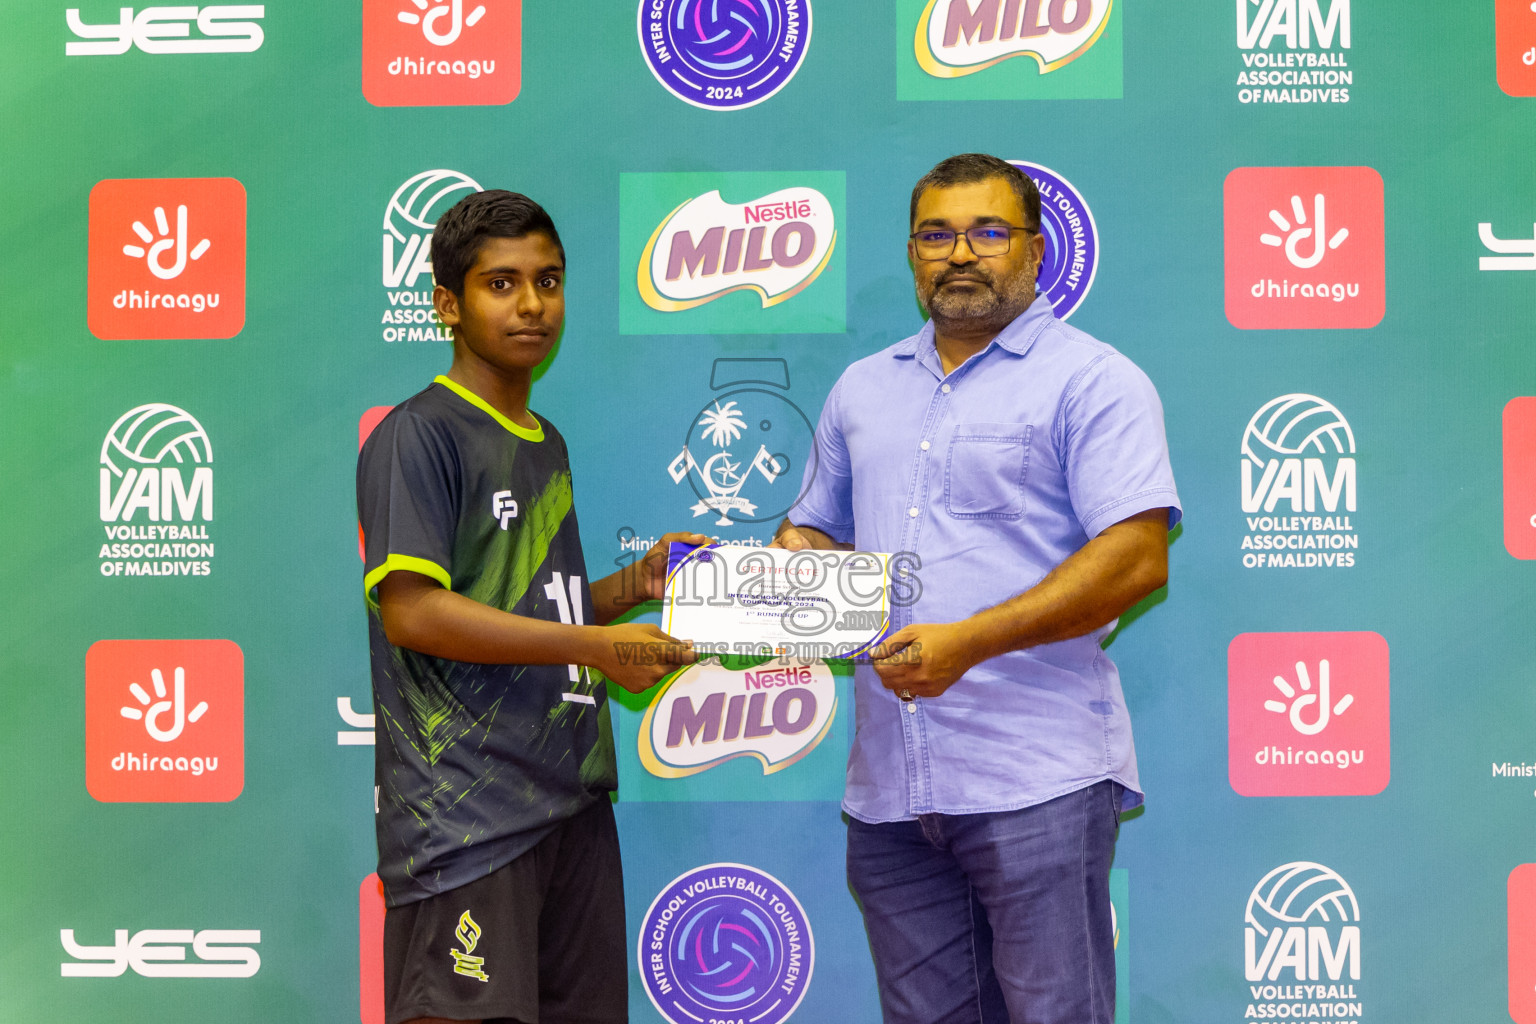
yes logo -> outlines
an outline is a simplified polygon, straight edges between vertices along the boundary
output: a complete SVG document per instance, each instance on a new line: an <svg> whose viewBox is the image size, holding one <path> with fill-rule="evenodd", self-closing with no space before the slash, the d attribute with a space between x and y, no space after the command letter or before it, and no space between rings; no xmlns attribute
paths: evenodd
<svg viewBox="0 0 1536 1024"><path fill-rule="evenodd" d="M110 180L99 181L89 196L87 319L92 334L103 339L230 338L241 332L245 319L246 195L242 184L232 178Z"/></svg>
<svg viewBox="0 0 1536 1024"><path fill-rule="evenodd" d="M1382 791L1390 779L1389 651L1385 639L1373 632L1244 633L1229 645L1229 782L1238 793L1247 796L1373 795Z"/></svg>
<svg viewBox="0 0 1536 1024"><path fill-rule="evenodd" d="M1479 271L1536 271L1536 226L1533 226L1533 237L1527 238L1503 239L1494 235L1491 222L1478 223L1479 238L1485 249L1498 255L1484 255L1479 258Z"/></svg>
<svg viewBox="0 0 1536 1024"><path fill-rule="evenodd" d="M249 52L259 49L264 41L263 29L257 22L264 17L264 5L218 5L203 7L177 5L147 7L135 14L131 7L120 7L118 23L96 24L83 22L77 8L66 10L66 23L78 41L66 42L66 56L118 55L134 47L151 54L195 54ZM199 36L193 37L193 25Z"/></svg>
<svg viewBox="0 0 1536 1024"><path fill-rule="evenodd" d="M67 978L101 978L122 976L128 969L145 978L246 978L256 975L261 965L259 953L254 947L262 939L260 930L234 929L145 929L130 935L127 929L114 929L114 944L107 946L90 946L77 942L74 929L60 929L60 940L65 952L71 959L60 964L60 975Z"/></svg>
<svg viewBox="0 0 1536 1024"><path fill-rule="evenodd" d="M1536 4L1529 0L1495 0L1495 37L1497 78L1500 88L1508 95L1518 97L1536 96Z"/></svg>
<svg viewBox="0 0 1536 1024"><path fill-rule="evenodd" d="M379 106L494 105L511 103L520 90L521 36L521 0L363 0L362 90L369 103Z"/></svg>
<svg viewBox="0 0 1536 1024"><path fill-rule="evenodd" d="M1119 18L1113 0L900 0L896 5L899 19L898 99L1120 98L1122 91L1122 49Z"/></svg>
<svg viewBox="0 0 1536 1024"><path fill-rule="evenodd" d="M845 328L844 261L837 242L845 180L841 172L811 172L803 174L732 173L716 174L626 174L621 177L621 244L635 259L622 287L620 328L622 333L693 333L840 332Z"/></svg>
<svg viewBox="0 0 1536 1024"><path fill-rule="evenodd" d="M243 788L243 653L229 640L104 640L93 644L86 655L86 784L91 795L102 802L223 802L235 799Z"/></svg>
<svg viewBox="0 0 1536 1024"><path fill-rule="evenodd" d="M1251 168L1234 169L1225 180L1225 290L1227 319L1239 329L1327 328L1370 328L1381 322L1385 309L1384 187L1378 172L1367 167Z"/></svg>

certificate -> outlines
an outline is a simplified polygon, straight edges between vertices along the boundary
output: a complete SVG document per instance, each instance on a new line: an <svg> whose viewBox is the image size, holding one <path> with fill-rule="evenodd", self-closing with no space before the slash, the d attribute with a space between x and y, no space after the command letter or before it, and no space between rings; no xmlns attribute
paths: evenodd
<svg viewBox="0 0 1536 1024"><path fill-rule="evenodd" d="M892 595L889 554L864 552L709 546L697 547L675 543L671 546L661 628L677 639L692 641L698 655L781 655L807 660L858 657L880 642L890 630Z"/></svg>

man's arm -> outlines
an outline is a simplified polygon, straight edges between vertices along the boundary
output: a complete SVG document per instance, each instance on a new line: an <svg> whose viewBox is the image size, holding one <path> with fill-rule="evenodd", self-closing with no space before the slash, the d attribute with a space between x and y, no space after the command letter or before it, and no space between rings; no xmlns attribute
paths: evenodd
<svg viewBox="0 0 1536 1024"><path fill-rule="evenodd" d="M796 526L787 518L781 522L772 541L768 546L794 551L810 549L831 550L852 550L852 544L840 543L826 533L809 526Z"/></svg>
<svg viewBox="0 0 1536 1024"><path fill-rule="evenodd" d="M631 623L614 626L578 626L511 614L445 589L434 579L411 571L394 570L376 584L384 632L391 644L429 655L465 662L499 664L578 664L591 666L628 691L640 693L680 666L696 660L690 644L677 641L652 624Z"/></svg>
<svg viewBox="0 0 1536 1024"><path fill-rule="evenodd" d="M875 666L886 688L920 697L938 697L974 665L1007 652L1082 636L1112 621L1167 581L1168 509L1159 507L1136 515L1108 527L1056 567L1035 586L1002 603L954 623L921 623L903 627L872 652Z"/></svg>

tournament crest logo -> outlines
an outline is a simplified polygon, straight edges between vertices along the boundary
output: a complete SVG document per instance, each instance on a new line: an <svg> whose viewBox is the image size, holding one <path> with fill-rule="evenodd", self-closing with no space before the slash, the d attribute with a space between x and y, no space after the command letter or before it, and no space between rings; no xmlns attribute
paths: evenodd
<svg viewBox="0 0 1536 1024"><path fill-rule="evenodd" d="M954 78L975 74L1013 57L1032 56L1043 75L1075 61L1097 42L1109 23L1114 0L996 0L929 0L919 19L914 39L914 52L922 71L937 78Z"/></svg>
<svg viewBox="0 0 1536 1024"><path fill-rule="evenodd" d="M1096 273L1099 251L1098 234L1092 213L1080 192L1060 174L1041 165L1023 161L1009 161L1036 182L1040 192L1041 206L1041 232L1046 236L1046 245L1037 280L1037 289L1051 301L1056 318L1064 320L1079 308L1091 288Z"/></svg>
<svg viewBox="0 0 1536 1024"><path fill-rule="evenodd" d="M808 918L793 893L775 877L748 865L718 863L695 868L673 880L660 891L642 919L637 947L638 966L647 995L661 1016L672 1024L694 1024L706 1020L752 1021L756 1024L779 1024L791 1016L807 992L814 964L814 942Z"/></svg>
<svg viewBox="0 0 1536 1024"><path fill-rule="evenodd" d="M637 270L637 286L645 305L667 313L697 307L734 291L755 291L763 308L779 304L799 294L827 268L837 241L835 217L828 199L813 188L791 186L746 203L727 203L717 189L682 202L655 228L641 256Z"/></svg>
<svg viewBox="0 0 1536 1024"><path fill-rule="evenodd" d="M739 110L765 101L786 86L802 64L811 38L812 18L810 0L640 0L636 23L642 52L653 75L669 92L690 105L710 110Z"/></svg>
<svg viewBox="0 0 1536 1024"><path fill-rule="evenodd" d="M698 663L673 676L658 692L645 712L639 735L639 758L650 774L663 778L679 778L702 772L734 757L756 757L765 776L779 772L804 758L827 737L837 713L836 679L824 663L800 664L781 661L767 663L742 671L732 671L715 662Z"/></svg>
<svg viewBox="0 0 1536 1024"><path fill-rule="evenodd" d="M710 387L720 393L693 417L682 448L667 467L674 485L687 481L698 500L690 508L695 517L716 514L715 527L777 522L797 498L801 469L796 457L814 458L814 429L804 412L787 397L790 380L786 361L781 359L716 359Z"/></svg>

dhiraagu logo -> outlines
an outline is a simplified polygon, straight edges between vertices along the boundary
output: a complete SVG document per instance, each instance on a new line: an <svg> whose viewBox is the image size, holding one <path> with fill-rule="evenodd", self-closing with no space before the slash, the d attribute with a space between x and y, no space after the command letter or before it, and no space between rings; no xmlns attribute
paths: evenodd
<svg viewBox="0 0 1536 1024"><path fill-rule="evenodd" d="M748 333L841 333L846 325L845 264L839 235L845 200L844 172L626 174L621 176L621 334Z"/></svg>
<svg viewBox="0 0 1536 1024"><path fill-rule="evenodd" d="M1120 5L1113 0L897 0L897 99L904 100L1122 98L1123 72Z"/></svg>

